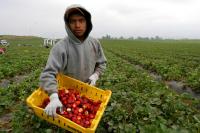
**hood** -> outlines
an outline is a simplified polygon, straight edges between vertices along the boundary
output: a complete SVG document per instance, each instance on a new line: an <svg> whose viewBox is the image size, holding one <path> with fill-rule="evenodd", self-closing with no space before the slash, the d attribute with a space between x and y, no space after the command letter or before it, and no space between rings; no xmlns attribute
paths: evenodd
<svg viewBox="0 0 200 133"><path fill-rule="evenodd" d="M74 4L76 5L72 5L67 8L64 15L65 27L67 33L69 38L75 43L81 43L81 41L73 34L69 28L68 23L69 15L72 10L77 10L82 14L84 14L86 21L87 27L85 35L85 41L89 35L90 31L91 33L92 27L91 16L90 12L85 9L85 8L80 5Z"/></svg>

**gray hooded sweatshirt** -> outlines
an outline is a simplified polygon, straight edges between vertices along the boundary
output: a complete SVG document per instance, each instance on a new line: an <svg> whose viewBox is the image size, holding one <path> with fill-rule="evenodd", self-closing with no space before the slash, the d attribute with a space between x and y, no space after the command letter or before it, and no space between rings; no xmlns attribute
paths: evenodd
<svg viewBox="0 0 200 133"><path fill-rule="evenodd" d="M99 73L101 76L106 68L106 61L107 61L100 43L97 39L90 37L89 34L92 30L91 15L86 9L80 6L73 6L68 8L67 7L64 18L65 22L65 26L68 36L65 38L61 40L54 46L52 48L50 52L48 60L46 66L40 76L40 87L44 89L48 94L51 94L58 91L57 86L56 75L59 73L66 75L84 82L87 82L88 78L95 72ZM85 15L87 26L87 28L84 41L80 41L71 31L68 26L68 17L67 19L68 11L72 8L77 8L81 10Z"/></svg>

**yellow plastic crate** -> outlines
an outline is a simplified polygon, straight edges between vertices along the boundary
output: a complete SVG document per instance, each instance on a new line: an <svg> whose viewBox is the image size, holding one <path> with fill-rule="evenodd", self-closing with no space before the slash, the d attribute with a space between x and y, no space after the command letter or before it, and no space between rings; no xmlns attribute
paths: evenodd
<svg viewBox="0 0 200 133"><path fill-rule="evenodd" d="M77 89L80 93L81 95L85 95L89 98L96 101L97 100L101 100L102 102L97 112L95 117L92 122L90 127L89 128L85 128L66 118L60 115L59 114L57 118L50 117L45 114L43 109L39 107L48 96L43 90L44 89L39 88L32 93L27 99L26 101L29 107L30 106L32 108L36 115L43 119L60 127L72 132L81 133L81 132L88 133L94 133L100 121L102 116L111 96L112 92L109 90L103 90L93 86L91 86L85 83L69 77L64 75L58 74L57 76L57 80L59 88L65 87L67 89L72 87Z"/></svg>

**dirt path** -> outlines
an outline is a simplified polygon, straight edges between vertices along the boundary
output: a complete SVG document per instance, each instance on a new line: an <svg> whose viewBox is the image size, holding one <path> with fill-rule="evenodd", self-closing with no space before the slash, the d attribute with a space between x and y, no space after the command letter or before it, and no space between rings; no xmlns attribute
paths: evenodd
<svg viewBox="0 0 200 133"><path fill-rule="evenodd" d="M16 84L21 83L24 79L28 77L28 75L17 75L17 76L10 78L6 79L2 79L0 82L0 88L8 88L10 84L15 83Z"/></svg>
<svg viewBox="0 0 200 133"><path fill-rule="evenodd" d="M12 130L12 124L11 126L12 118L12 113L6 113L8 114L4 114L0 116L0 132L11 132Z"/></svg>
<svg viewBox="0 0 200 133"><path fill-rule="evenodd" d="M118 54L110 50L108 51L123 59L124 60L125 60L131 64L137 69L140 70L145 71L155 80L159 82L162 82L163 83L171 89L178 93L179 94L185 93L189 93L192 97L199 99L200 99L200 93L198 93L194 91L193 90L193 89L187 86L181 81L177 81L171 80L173 81L167 81L162 78L162 76L156 73L150 72L152 71L147 70L141 65L136 64L132 63L123 57L122 57Z"/></svg>
<svg viewBox="0 0 200 133"><path fill-rule="evenodd" d="M12 123L11 125L12 119L12 112L10 111L4 111L4 113L0 115L0 132L12 132ZM8 89L9 85L14 84L19 84L25 79L28 77L28 74L24 75L18 75L14 77L7 79L2 79L0 82L0 89Z"/></svg>

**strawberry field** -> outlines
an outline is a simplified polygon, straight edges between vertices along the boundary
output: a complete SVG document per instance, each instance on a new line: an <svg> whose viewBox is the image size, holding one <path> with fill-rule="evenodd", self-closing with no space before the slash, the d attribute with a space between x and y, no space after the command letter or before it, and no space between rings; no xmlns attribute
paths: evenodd
<svg viewBox="0 0 200 133"><path fill-rule="evenodd" d="M107 107L96 131L97 133L108 132L124 132L131 133L135 132L148 133L154 132L155 133L196 133L200 132L200 100L187 93L178 94L164 83L170 81L182 82L185 87L190 87L192 91L198 95L200 92L200 41L185 40L177 41L173 40L157 41L121 40L101 40L104 51L108 61L107 70L98 82L98 87L104 89L108 89L112 90L112 95ZM56 132L63 133L67 131L38 118L26 104L26 99L34 90L38 88L39 76L46 63L50 49L42 47L43 39L34 37L13 37L8 39L10 45L4 55L0 55L0 131L7 132L32 132L51 133ZM153 73L162 77L159 81L154 79L150 74Z"/></svg>

